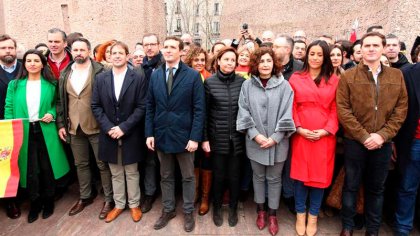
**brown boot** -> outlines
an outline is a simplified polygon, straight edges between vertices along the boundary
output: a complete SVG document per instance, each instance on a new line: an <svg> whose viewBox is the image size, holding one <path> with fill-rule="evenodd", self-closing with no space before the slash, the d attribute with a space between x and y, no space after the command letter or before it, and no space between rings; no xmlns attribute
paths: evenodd
<svg viewBox="0 0 420 236"><path fill-rule="evenodd" d="M303 236L305 235L306 221L306 213L297 213L296 226L296 231L298 236Z"/></svg>
<svg viewBox="0 0 420 236"><path fill-rule="evenodd" d="M199 211L199 215L206 215L209 210L209 193L211 188L212 182L212 171L206 170L202 170L201 172L202 182L202 186L201 188L202 192L201 203Z"/></svg>
<svg viewBox="0 0 420 236"><path fill-rule="evenodd" d="M314 236L317 232L317 216L314 216L310 214L308 214L308 221L306 229L306 232L307 236Z"/></svg>
<svg viewBox="0 0 420 236"><path fill-rule="evenodd" d="M199 180L200 170L199 168L195 168L194 170L195 180L195 194L194 203L197 203L198 199L199 191Z"/></svg>

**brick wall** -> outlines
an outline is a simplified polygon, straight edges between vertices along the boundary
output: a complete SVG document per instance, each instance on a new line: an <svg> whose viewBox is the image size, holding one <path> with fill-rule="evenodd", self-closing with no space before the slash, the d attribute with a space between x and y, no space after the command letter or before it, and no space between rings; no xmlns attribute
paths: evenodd
<svg viewBox="0 0 420 236"><path fill-rule="evenodd" d="M44 0L33 1L29 0L22 0L18 1L10 0L3 0L3 5L0 4L0 19L4 15L4 30L0 22L0 33L6 32L23 44L27 49L33 47L40 42L46 42L48 29L58 27L66 31L66 33L75 32L82 32L86 38L90 40L93 46L99 43L112 39L117 39L123 41L127 44L132 51L135 43L141 40L142 35L147 32L153 32L158 33L162 39L166 32L164 17L164 9L163 0L121 0L117 1L111 0L92 0L88 1L68 0L58 0L56 1Z"/></svg>

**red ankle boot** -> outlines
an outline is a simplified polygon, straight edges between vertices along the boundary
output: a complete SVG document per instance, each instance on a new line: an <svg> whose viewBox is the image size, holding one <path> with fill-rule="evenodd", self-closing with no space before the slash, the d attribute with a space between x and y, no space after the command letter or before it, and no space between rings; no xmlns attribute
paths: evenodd
<svg viewBox="0 0 420 236"><path fill-rule="evenodd" d="M260 230L264 229L267 223L266 220L267 216L267 212L265 211L258 211L258 215L257 217L256 224L259 230Z"/></svg>

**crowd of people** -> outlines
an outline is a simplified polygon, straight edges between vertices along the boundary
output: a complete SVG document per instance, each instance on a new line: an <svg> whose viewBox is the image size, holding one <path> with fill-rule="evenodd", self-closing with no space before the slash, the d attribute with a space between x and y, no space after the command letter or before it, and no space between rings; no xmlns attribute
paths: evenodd
<svg viewBox="0 0 420 236"><path fill-rule="evenodd" d="M162 211L153 228L157 230L163 228L176 216L175 185L181 182L185 232L194 231L196 203L199 215L206 215L212 205L212 220L217 227L224 223L223 204L228 206L228 225L234 227L238 222L238 203L252 193L257 212L256 225L260 231L266 228L272 236L279 232L277 213L281 199L296 218L296 234L312 236L318 233L318 216L335 214L329 199L338 196L342 222L341 236L353 235L353 230L366 226L366 235L378 235L383 216L392 223L395 235L408 235L413 227L420 174L420 66L420 36L416 39L409 60L403 44L396 35L385 33L381 26L373 26L358 40L352 42L322 35L310 42L302 29L292 35L276 35L271 31L264 31L259 39L246 26L241 29L237 38L217 41L208 52L186 34L181 37L167 36L162 43L157 34L147 33L131 52L124 42L113 39L93 47L81 33L67 34L57 27L48 31L47 41L25 52L22 59L16 57L16 40L8 35L0 35L0 119L24 119L24 140L19 156L20 186L18 197L2 199L9 217L15 219L21 216L19 205L22 198L30 200L28 223L36 221L40 214L45 219L54 214L54 204L72 182L72 176L77 176L80 197L67 214L73 217L93 202L99 192L103 194L103 204L98 217L108 223L113 221L128 207L134 223L140 221L143 214L151 210L157 195L161 193ZM95 180L100 180L101 192L96 189Z"/></svg>

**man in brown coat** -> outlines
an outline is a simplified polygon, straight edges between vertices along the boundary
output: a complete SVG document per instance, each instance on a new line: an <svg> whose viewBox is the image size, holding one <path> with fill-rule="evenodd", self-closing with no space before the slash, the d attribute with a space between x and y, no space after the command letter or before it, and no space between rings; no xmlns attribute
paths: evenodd
<svg viewBox="0 0 420 236"><path fill-rule="evenodd" d="M346 174L342 197L342 219L343 229L340 235L351 235L354 227L353 218L356 214L356 199L360 184L364 180L365 192L366 235L377 235L380 227L383 201L384 183L388 173L388 169L392 150L390 141L397 133L405 119L407 111L407 94L402 73L398 70L381 65L380 58L384 50L386 43L385 37L381 34L376 32L372 32L364 35L361 40L363 57L362 62L342 75L337 92L337 111L340 122L344 129L345 141L344 139L345 155L344 166Z"/></svg>
<svg viewBox="0 0 420 236"><path fill-rule="evenodd" d="M83 38L79 38L74 41L72 45L72 53L74 60L61 74L59 81L59 97L57 107L57 123L60 138L64 141L69 141L74 157L79 184L80 194L80 198L69 211L70 216L80 213L84 208L92 203L96 195L92 188L91 177L91 171L89 157L89 144L93 151L100 174L105 197L103 207L99 215L99 219L104 219L109 211L113 209L114 205L111 178L111 174L108 165L98 159L98 152L99 134L100 130L99 125L94 116L91 109L91 101L93 88L95 80L95 75L101 73L103 69L102 65L91 60L89 57L91 46L89 41Z"/></svg>

